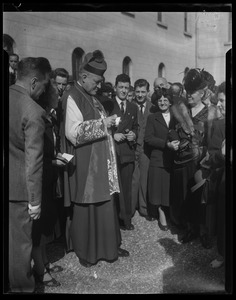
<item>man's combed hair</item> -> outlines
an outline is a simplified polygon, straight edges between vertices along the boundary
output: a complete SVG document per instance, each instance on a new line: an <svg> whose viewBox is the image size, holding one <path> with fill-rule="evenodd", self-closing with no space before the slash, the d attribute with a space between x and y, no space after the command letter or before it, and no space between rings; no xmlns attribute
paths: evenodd
<svg viewBox="0 0 236 300"><path fill-rule="evenodd" d="M11 55L12 56L18 57L17 58L19 62L19 55L15 53L11 52L8 53L10 59Z"/></svg>
<svg viewBox="0 0 236 300"><path fill-rule="evenodd" d="M69 79L69 74L67 70L63 68L58 68L53 71L52 72L52 78L56 79L57 75L58 76Z"/></svg>
<svg viewBox="0 0 236 300"><path fill-rule="evenodd" d="M225 94L226 87L225 89L226 84L225 81L221 83L217 88L217 94L222 93L224 93Z"/></svg>
<svg viewBox="0 0 236 300"><path fill-rule="evenodd" d="M135 81L134 85L134 89L135 91L136 87L141 87L146 86L147 91L149 91L150 84L149 83L146 79L139 79Z"/></svg>
<svg viewBox="0 0 236 300"><path fill-rule="evenodd" d="M19 62L18 67L18 79L21 79L30 75L30 74L34 74L36 76L40 78L44 77L44 76L52 71L51 66L47 58L41 57L26 57L28 58L24 58Z"/></svg>
<svg viewBox="0 0 236 300"><path fill-rule="evenodd" d="M128 82L130 85L131 83L130 77L126 74L121 74L117 76L115 81L115 85L119 84L117 83L119 82L123 82L124 83Z"/></svg>
<svg viewBox="0 0 236 300"><path fill-rule="evenodd" d="M130 84L129 91L130 92L134 92L134 87L131 85Z"/></svg>

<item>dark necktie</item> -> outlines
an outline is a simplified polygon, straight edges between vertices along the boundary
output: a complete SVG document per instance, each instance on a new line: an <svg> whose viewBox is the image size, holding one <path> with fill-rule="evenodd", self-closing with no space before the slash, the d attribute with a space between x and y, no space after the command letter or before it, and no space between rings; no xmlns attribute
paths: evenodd
<svg viewBox="0 0 236 300"><path fill-rule="evenodd" d="M120 105L121 105L121 112L123 116L124 113L124 105L123 100Z"/></svg>
<svg viewBox="0 0 236 300"><path fill-rule="evenodd" d="M144 112L144 104L140 104L140 109L142 116Z"/></svg>

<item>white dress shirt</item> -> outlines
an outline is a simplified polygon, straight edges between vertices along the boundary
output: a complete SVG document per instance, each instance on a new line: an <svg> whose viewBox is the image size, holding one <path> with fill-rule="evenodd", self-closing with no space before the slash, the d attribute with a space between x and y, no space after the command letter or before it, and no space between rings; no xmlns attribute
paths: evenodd
<svg viewBox="0 0 236 300"><path fill-rule="evenodd" d="M167 127L169 127L170 119L170 112L166 113L162 113L164 119L167 125Z"/></svg>
<svg viewBox="0 0 236 300"><path fill-rule="evenodd" d="M116 96L116 100L121 110L121 102L125 103L124 104L124 112L125 114L127 103L126 105L126 100L123 101L121 100Z"/></svg>

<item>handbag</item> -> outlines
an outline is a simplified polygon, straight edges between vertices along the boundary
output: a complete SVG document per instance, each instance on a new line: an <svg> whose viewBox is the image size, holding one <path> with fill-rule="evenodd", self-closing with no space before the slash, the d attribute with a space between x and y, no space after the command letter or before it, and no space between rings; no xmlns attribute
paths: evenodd
<svg viewBox="0 0 236 300"><path fill-rule="evenodd" d="M202 152L202 148L200 147L199 146L199 139L196 131L194 134L188 134L184 131L182 127L178 127L176 130L172 129L169 133L169 140L171 141L175 140L179 140L180 142L178 150L174 152L174 163L177 164L184 164L190 161L195 160L196 160L201 157Z"/></svg>

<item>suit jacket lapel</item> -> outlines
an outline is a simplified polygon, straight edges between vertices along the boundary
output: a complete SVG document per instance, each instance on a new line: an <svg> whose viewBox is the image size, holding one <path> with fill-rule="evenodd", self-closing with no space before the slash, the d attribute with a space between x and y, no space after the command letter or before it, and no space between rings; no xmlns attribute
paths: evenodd
<svg viewBox="0 0 236 300"><path fill-rule="evenodd" d="M150 113L149 111L151 106L153 105L148 101L150 100L146 100L146 104L143 115L143 119L147 118L147 117ZM138 123L140 124L141 119L140 121L141 117L142 119L140 109L138 104L139 103L135 102L138 108Z"/></svg>
<svg viewBox="0 0 236 300"><path fill-rule="evenodd" d="M168 128L168 127L164 119L164 117L163 117L161 112L157 112L156 115L155 119L160 123L166 127Z"/></svg>
<svg viewBox="0 0 236 300"><path fill-rule="evenodd" d="M148 100L146 102L146 106L144 112L144 117L147 117L150 113L150 108L152 107L152 103Z"/></svg>
<svg viewBox="0 0 236 300"><path fill-rule="evenodd" d="M121 119L121 121L118 127L119 132L120 131L124 131L122 130L126 129L126 126L129 122L129 115L131 112L131 107L129 102L127 100L126 105L126 109L124 115L121 115L120 113Z"/></svg>
<svg viewBox="0 0 236 300"><path fill-rule="evenodd" d="M112 112L112 114L117 114L118 117L121 117L121 111L119 105L116 100L115 98L112 99L114 106Z"/></svg>

